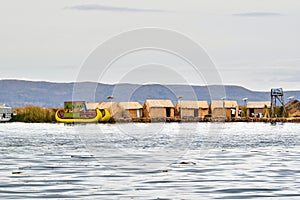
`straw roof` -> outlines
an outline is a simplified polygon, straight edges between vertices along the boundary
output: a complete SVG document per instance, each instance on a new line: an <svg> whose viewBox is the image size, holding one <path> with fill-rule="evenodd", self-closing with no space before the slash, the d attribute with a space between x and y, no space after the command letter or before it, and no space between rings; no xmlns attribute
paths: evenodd
<svg viewBox="0 0 300 200"><path fill-rule="evenodd" d="M87 101L86 106L88 110L101 109L106 109L117 108L117 107L121 108L125 110L134 109L142 109L143 107L140 103L136 102L88 102Z"/></svg>
<svg viewBox="0 0 300 200"><path fill-rule="evenodd" d="M99 102L87 102L86 104L86 108L89 110L94 110L98 108L99 108L101 103Z"/></svg>
<svg viewBox="0 0 300 200"><path fill-rule="evenodd" d="M118 102L102 102L100 103L98 108L101 109L110 109L112 107L118 107Z"/></svg>
<svg viewBox="0 0 300 200"><path fill-rule="evenodd" d="M173 102L172 104L171 100L146 100L145 103L146 104L150 107L163 108L168 107L166 108L174 107Z"/></svg>
<svg viewBox="0 0 300 200"><path fill-rule="evenodd" d="M225 100L226 101L220 100L212 100L211 103L211 107L212 109L217 108L223 108L223 102L224 104L224 108L236 108L238 105L237 101L233 101Z"/></svg>
<svg viewBox="0 0 300 200"><path fill-rule="evenodd" d="M247 102L247 108L251 108L258 109L265 108L266 105L268 109L269 108L271 107L271 102L269 101L258 101L256 102Z"/></svg>
<svg viewBox="0 0 300 200"><path fill-rule="evenodd" d="M113 106L117 106L118 103L116 102L88 102L87 101L86 106L88 110L101 109L108 109Z"/></svg>
<svg viewBox="0 0 300 200"><path fill-rule="evenodd" d="M201 108L208 109L209 105L208 107L208 102L206 101L180 101L176 104L179 104L177 105L181 107L179 108L186 109L197 109Z"/></svg>
<svg viewBox="0 0 300 200"><path fill-rule="evenodd" d="M119 104L122 108L126 110L135 109L139 109L143 108L141 104L137 102L119 102Z"/></svg>
<svg viewBox="0 0 300 200"><path fill-rule="evenodd" d="M292 100L288 102L285 106L286 109L288 113L293 113L299 111L300 111L300 102L297 100Z"/></svg>

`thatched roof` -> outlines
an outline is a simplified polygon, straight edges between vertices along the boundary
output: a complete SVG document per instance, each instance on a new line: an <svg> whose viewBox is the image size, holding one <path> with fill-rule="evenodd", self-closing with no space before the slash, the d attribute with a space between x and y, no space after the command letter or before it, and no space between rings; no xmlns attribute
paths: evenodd
<svg viewBox="0 0 300 200"><path fill-rule="evenodd" d="M98 108L99 108L101 103L99 102L87 102L86 104L86 108L89 110L94 110Z"/></svg>
<svg viewBox="0 0 300 200"><path fill-rule="evenodd" d="M169 108L174 107L173 102L172 104L171 100L146 100L144 104L148 105L149 108Z"/></svg>
<svg viewBox="0 0 300 200"><path fill-rule="evenodd" d="M256 102L247 102L247 103L246 107L249 108L260 109L265 108L266 105L268 109L269 108L271 107L271 102L269 101L258 101Z"/></svg>
<svg viewBox="0 0 300 200"><path fill-rule="evenodd" d="M119 102L119 104L122 108L126 110L135 109L139 109L143 108L141 104L137 102Z"/></svg>
<svg viewBox="0 0 300 200"><path fill-rule="evenodd" d="M121 108L118 102L101 102L97 108L100 109L105 109L109 110L109 111L111 115L112 116L116 119L121 117L122 115L123 108Z"/></svg>
<svg viewBox="0 0 300 200"><path fill-rule="evenodd" d="M218 108L223 108L223 104L224 104L224 108L234 108L238 107L238 105L237 101L233 101L225 100L226 101L220 100L212 100L211 103L211 109Z"/></svg>
<svg viewBox="0 0 300 200"><path fill-rule="evenodd" d="M118 102L101 102L99 105L99 109L110 109L112 107L118 107Z"/></svg>
<svg viewBox="0 0 300 200"><path fill-rule="evenodd" d="M292 100L288 102L285 106L285 107L287 111L287 112L291 114L296 112L299 111L300 111L300 102L297 100Z"/></svg>
<svg viewBox="0 0 300 200"><path fill-rule="evenodd" d="M200 109L198 108L208 109L209 105L208 107L208 102L206 101L178 101L177 105L181 108L184 109Z"/></svg>
<svg viewBox="0 0 300 200"><path fill-rule="evenodd" d="M88 110L101 109L108 109L115 106L118 106L118 102L88 102L87 101L86 106Z"/></svg>

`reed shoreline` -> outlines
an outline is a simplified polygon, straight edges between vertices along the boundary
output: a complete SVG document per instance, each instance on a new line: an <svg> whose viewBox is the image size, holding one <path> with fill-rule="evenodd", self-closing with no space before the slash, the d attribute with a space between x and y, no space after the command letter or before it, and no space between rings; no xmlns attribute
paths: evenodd
<svg viewBox="0 0 300 200"><path fill-rule="evenodd" d="M11 122L16 122L35 123L56 123L55 114L58 109L56 108L46 108L35 106L24 106L26 107L15 108L13 109L16 114L17 115L12 118Z"/></svg>

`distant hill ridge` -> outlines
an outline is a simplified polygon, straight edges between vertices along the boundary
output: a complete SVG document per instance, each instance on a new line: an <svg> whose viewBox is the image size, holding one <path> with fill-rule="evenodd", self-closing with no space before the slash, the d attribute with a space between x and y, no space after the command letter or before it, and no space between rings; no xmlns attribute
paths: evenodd
<svg viewBox="0 0 300 200"><path fill-rule="evenodd" d="M129 84L118 84L114 85L91 82L73 83L58 83L42 81L9 80L0 80L0 102L9 104L10 106L17 107L21 107L27 105L33 105L45 107L62 107L64 101L72 100L99 101L108 101L106 96L114 96L113 101L137 101L142 103L147 99L169 99L176 103L178 96L183 96L182 100L202 100L221 99L225 93L226 99L237 100L240 105L243 105L242 98L248 98L249 101L270 101L270 92L264 92L252 91L239 86L232 86L228 85L222 86L200 86L178 85L167 85L151 84L147 85ZM299 100L300 96L300 90L295 91L285 91L285 98L292 96Z"/></svg>

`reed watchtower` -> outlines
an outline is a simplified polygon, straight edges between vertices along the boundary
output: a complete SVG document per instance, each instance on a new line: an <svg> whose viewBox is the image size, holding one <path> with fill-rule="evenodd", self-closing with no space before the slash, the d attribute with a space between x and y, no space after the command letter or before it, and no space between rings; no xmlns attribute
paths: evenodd
<svg viewBox="0 0 300 200"><path fill-rule="evenodd" d="M284 93L282 88L272 88L271 91L271 117L278 117L276 116L275 115L275 109L277 101L278 100L281 104L283 108L284 114L286 114L285 106L284 101Z"/></svg>

